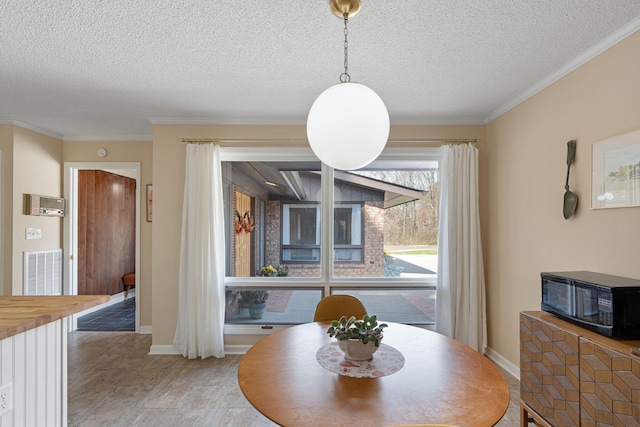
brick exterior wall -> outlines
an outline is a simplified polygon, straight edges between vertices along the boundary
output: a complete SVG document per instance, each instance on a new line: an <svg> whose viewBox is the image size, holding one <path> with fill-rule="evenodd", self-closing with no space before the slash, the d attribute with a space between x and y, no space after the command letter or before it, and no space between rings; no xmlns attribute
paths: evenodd
<svg viewBox="0 0 640 427"><path fill-rule="evenodd" d="M383 201L368 201L363 207L364 235L364 256L363 263L336 264L334 271L335 277L384 277L384 216ZM266 203L265 264L277 267L280 263L281 241L281 201L270 201ZM287 264L290 277L320 277L320 264Z"/></svg>
<svg viewBox="0 0 640 427"><path fill-rule="evenodd" d="M280 201L268 201L266 204L265 227L265 265L271 265L277 268L280 263L281 237L281 205ZM292 275L291 266L288 274Z"/></svg>

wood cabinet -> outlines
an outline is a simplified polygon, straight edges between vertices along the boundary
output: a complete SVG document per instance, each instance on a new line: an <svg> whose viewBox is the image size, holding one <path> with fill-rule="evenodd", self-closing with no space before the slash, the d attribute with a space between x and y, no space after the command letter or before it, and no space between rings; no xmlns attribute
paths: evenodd
<svg viewBox="0 0 640 427"><path fill-rule="evenodd" d="M545 312L524 312L520 314L521 426L528 426L527 418L532 418L537 425L544 426L590 427L611 426L640 426L640 358L631 354L631 347L640 347L640 341L628 341L614 340L579 327Z"/></svg>

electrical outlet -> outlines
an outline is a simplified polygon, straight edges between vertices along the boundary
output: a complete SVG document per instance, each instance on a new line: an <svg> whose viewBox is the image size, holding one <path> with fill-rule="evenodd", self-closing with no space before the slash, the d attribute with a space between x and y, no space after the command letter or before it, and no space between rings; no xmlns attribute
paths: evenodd
<svg viewBox="0 0 640 427"><path fill-rule="evenodd" d="M13 411L12 387L12 383L10 383L0 387L0 417L9 412Z"/></svg>
<svg viewBox="0 0 640 427"><path fill-rule="evenodd" d="M42 230L39 228L26 228L26 239L28 240L37 239L41 239L42 237Z"/></svg>

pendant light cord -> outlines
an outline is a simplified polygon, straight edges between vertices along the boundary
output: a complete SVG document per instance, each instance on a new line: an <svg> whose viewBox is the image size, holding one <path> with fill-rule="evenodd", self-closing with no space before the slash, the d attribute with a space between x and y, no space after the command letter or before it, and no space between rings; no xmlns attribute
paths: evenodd
<svg viewBox="0 0 640 427"><path fill-rule="evenodd" d="M346 82L350 82L350 76L348 72L348 26L347 28L348 20L348 13L344 13L344 37L345 35L344 44L344 72L340 76L340 82L344 83Z"/></svg>

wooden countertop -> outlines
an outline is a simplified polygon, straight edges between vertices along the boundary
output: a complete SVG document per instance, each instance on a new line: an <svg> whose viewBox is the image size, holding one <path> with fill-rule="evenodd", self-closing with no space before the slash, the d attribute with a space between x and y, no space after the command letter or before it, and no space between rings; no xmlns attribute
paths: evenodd
<svg viewBox="0 0 640 427"><path fill-rule="evenodd" d="M110 300L108 295L83 295L81 296L16 296L0 297L0 339L7 338L85 310Z"/></svg>

